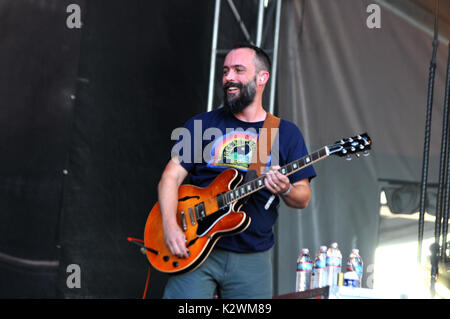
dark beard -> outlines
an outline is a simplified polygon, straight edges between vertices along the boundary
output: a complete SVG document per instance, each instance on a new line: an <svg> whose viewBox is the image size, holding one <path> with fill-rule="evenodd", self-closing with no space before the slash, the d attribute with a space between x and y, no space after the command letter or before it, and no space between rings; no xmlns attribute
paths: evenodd
<svg viewBox="0 0 450 319"><path fill-rule="evenodd" d="M224 98L223 102L224 108L233 114L237 114L241 112L249 105L253 102L256 94L256 77L252 80L245 84L228 82L223 86L224 94ZM238 87L240 92L238 96L228 96L227 92L228 88L233 86Z"/></svg>

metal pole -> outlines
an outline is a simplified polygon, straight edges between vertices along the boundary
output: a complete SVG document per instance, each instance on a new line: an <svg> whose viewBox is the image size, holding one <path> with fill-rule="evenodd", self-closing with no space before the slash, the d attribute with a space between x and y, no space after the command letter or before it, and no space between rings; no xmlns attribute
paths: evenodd
<svg viewBox="0 0 450 319"><path fill-rule="evenodd" d="M247 29L238 12L232 0L228 0L228 3L236 19L240 26L241 30L243 33L246 39L249 43L254 44Z"/></svg>
<svg viewBox="0 0 450 319"><path fill-rule="evenodd" d="M216 0L215 5L214 21L213 28L213 33L211 53L210 75L209 82L208 96L207 107L207 111L211 111L212 107L214 91L215 74L216 64L216 52L217 48L218 28L219 24L220 10L221 0Z"/></svg>
<svg viewBox="0 0 450 319"><path fill-rule="evenodd" d="M260 0L259 3L258 15L257 30L256 46L259 47L261 47L262 35L263 24L264 16L264 0Z"/></svg>
<svg viewBox="0 0 450 319"><path fill-rule="evenodd" d="M274 44L271 75L272 78L270 90L270 94L269 113L274 114L274 107L276 83L277 68L278 56L279 36L281 9L282 0L277 0L276 9L275 27Z"/></svg>

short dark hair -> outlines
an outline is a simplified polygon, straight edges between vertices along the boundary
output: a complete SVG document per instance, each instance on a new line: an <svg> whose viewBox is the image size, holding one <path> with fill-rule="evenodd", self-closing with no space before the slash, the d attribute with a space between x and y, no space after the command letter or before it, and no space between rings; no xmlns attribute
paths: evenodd
<svg viewBox="0 0 450 319"><path fill-rule="evenodd" d="M256 64L255 62L257 72L264 70L270 72L271 70L271 60L268 54L262 49L249 43L241 42L243 43L238 43L234 44L232 49L235 50L233 49L247 48L252 50L255 52Z"/></svg>

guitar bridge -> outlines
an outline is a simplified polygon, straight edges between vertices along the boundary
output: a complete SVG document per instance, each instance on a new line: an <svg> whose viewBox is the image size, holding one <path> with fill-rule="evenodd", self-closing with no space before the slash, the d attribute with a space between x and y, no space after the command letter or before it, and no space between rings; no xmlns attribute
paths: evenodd
<svg viewBox="0 0 450 319"><path fill-rule="evenodd" d="M203 202L197 204L194 209L195 209L195 214L197 218L198 221L200 221L204 218L206 217L205 206Z"/></svg>

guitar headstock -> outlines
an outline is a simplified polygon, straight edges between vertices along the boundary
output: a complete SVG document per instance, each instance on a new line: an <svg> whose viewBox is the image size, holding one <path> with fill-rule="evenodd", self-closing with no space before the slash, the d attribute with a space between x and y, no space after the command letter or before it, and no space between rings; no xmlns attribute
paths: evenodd
<svg viewBox="0 0 450 319"><path fill-rule="evenodd" d="M346 138L336 142L332 145L328 146L330 154L336 155L341 157L345 157L349 160L351 160L351 155L355 154L358 158L362 152L363 156L368 156L369 154L368 150L370 150L372 143L371 139L366 132L364 133L353 137Z"/></svg>

